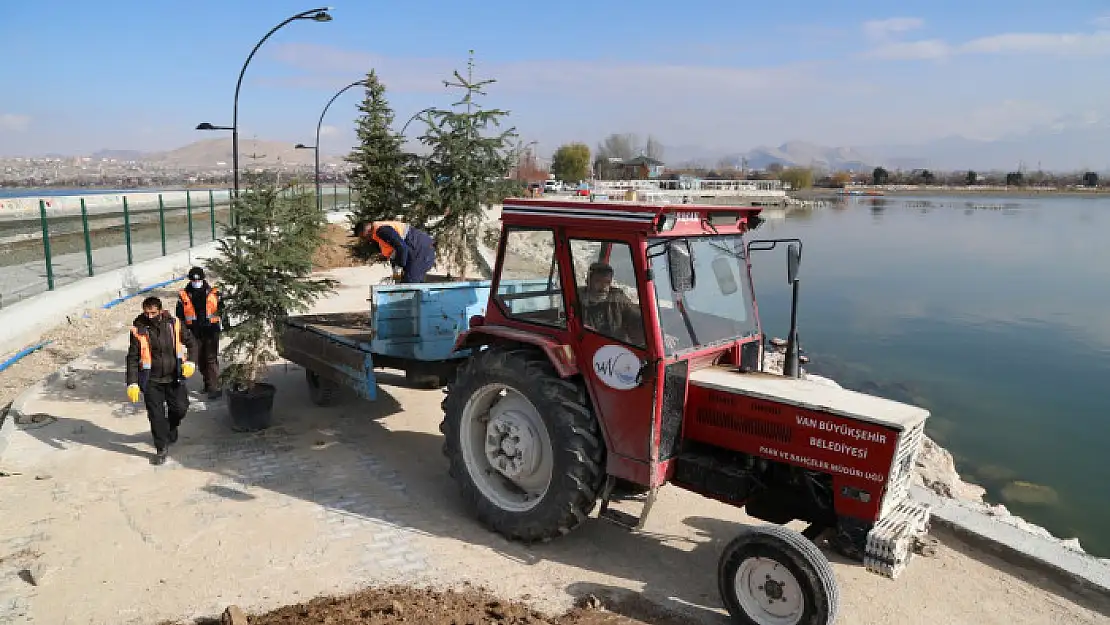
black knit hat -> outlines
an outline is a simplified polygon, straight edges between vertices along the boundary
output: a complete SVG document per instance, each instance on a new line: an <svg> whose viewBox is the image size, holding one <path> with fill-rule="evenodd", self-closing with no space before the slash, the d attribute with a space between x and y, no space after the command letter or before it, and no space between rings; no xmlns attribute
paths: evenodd
<svg viewBox="0 0 1110 625"><path fill-rule="evenodd" d="M199 281L205 279L205 275L204 270L200 267L194 267L190 269L188 274L188 278L193 281Z"/></svg>

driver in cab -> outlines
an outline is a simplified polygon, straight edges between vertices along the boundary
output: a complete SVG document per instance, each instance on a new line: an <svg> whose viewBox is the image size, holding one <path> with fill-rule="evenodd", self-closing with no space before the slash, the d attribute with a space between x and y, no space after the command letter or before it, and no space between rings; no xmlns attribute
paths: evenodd
<svg viewBox="0 0 1110 625"><path fill-rule="evenodd" d="M639 307L621 288L612 286L614 270L609 264L602 262L594 262L589 267L586 285L578 288L578 297L582 311L584 325L602 334L633 345L644 346L645 340L642 319Z"/></svg>

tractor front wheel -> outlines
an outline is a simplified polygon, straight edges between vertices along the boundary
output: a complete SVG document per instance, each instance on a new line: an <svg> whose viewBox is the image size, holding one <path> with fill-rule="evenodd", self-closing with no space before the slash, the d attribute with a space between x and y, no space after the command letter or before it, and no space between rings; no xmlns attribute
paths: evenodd
<svg viewBox="0 0 1110 625"><path fill-rule="evenodd" d="M778 525L747 526L725 547L718 565L718 582L722 600L735 623L747 625L830 625L835 622L839 608L839 591L829 561L815 545L799 533Z"/></svg>
<svg viewBox="0 0 1110 625"><path fill-rule="evenodd" d="M495 347L475 354L459 369L456 379L448 385L441 431L445 435L444 452L450 463L450 474L458 483L465 502L482 524L509 539L530 542L544 541L568 533L582 523L593 509L603 482L604 449L599 429L581 386L559 377L544 355L533 350Z"/></svg>

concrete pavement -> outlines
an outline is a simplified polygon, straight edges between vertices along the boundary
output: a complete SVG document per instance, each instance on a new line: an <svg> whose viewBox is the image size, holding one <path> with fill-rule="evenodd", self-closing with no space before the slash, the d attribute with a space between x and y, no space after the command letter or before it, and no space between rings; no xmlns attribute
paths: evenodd
<svg viewBox="0 0 1110 625"><path fill-rule="evenodd" d="M698 623L724 623L714 576L721 547L747 519L740 511L670 487L663 491L644 532L632 533L597 520L550 544L527 548L504 540L478 526L464 510L440 452L441 392L406 388L400 379L384 378L379 401L370 403L352 399L327 410L310 404L301 368L278 363L270 379L278 386L274 428L261 434L237 434L226 427L223 405L195 402L166 466L149 466L150 440L144 413L125 402L121 367L126 335L73 366L78 375L72 390L62 380L35 390L20 405L24 423L17 426L0 470L17 474L0 480L0 623L155 623L161 619L216 615L229 602L257 611L326 594L396 581L448 585L471 580L508 597L525 597L542 609L565 610L574 595L590 593L609 599L611 607L638 617L660 605ZM1007 572L1001 562L969 549L951 537L945 536L935 558L917 558L897 581L884 580L832 555L844 602L840 624L935 624L1108 623L1107 617L1072 601L1063 590L1029 574ZM379 267L328 271L343 283L338 294L315 307L316 312L366 309L367 286L385 275Z"/></svg>

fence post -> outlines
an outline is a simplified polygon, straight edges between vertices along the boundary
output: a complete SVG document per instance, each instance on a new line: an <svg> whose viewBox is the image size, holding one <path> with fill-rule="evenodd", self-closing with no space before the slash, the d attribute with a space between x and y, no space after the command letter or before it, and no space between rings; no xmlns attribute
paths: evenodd
<svg viewBox="0 0 1110 625"><path fill-rule="evenodd" d="M94 276L94 267L92 253L91 241L85 197L80 199L82 221L88 274L89 278Z"/></svg>
<svg viewBox="0 0 1110 625"><path fill-rule="evenodd" d="M43 240L44 257L46 268L48 290L54 291L54 278L52 264L52 260L49 236L49 232L45 201L40 199L39 203L40 211L40 217Z"/></svg>
<svg viewBox="0 0 1110 625"><path fill-rule="evenodd" d="M127 252L127 261L128 265L133 265L133 254L131 238L130 217L127 197L123 195L124 228L126 252Z"/></svg>
<svg viewBox="0 0 1110 625"><path fill-rule="evenodd" d="M189 241L189 247L190 249L194 247L194 237L190 191L186 190L187 214L188 227Z"/></svg>
<svg viewBox="0 0 1110 625"><path fill-rule="evenodd" d="M160 232L162 256L166 256L167 252L166 243L165 218L163 199L162 193L158 195L159 205L159 210Z"/></svg>
<svg viewBox="0 0 1110 625"><path fill-rule="evenodd" d="M210 220L212 239L214 242L216 239L216 221L215 212L214 195L213 190L209 189L209 198Z"/></svg>
<svg viewBox="0 0 1110 625"><path fill-rule="evenodd" d="M333 207L332 212L335 212L337 209L338 198L337 191L337 179L333 181Z"/></svg>

